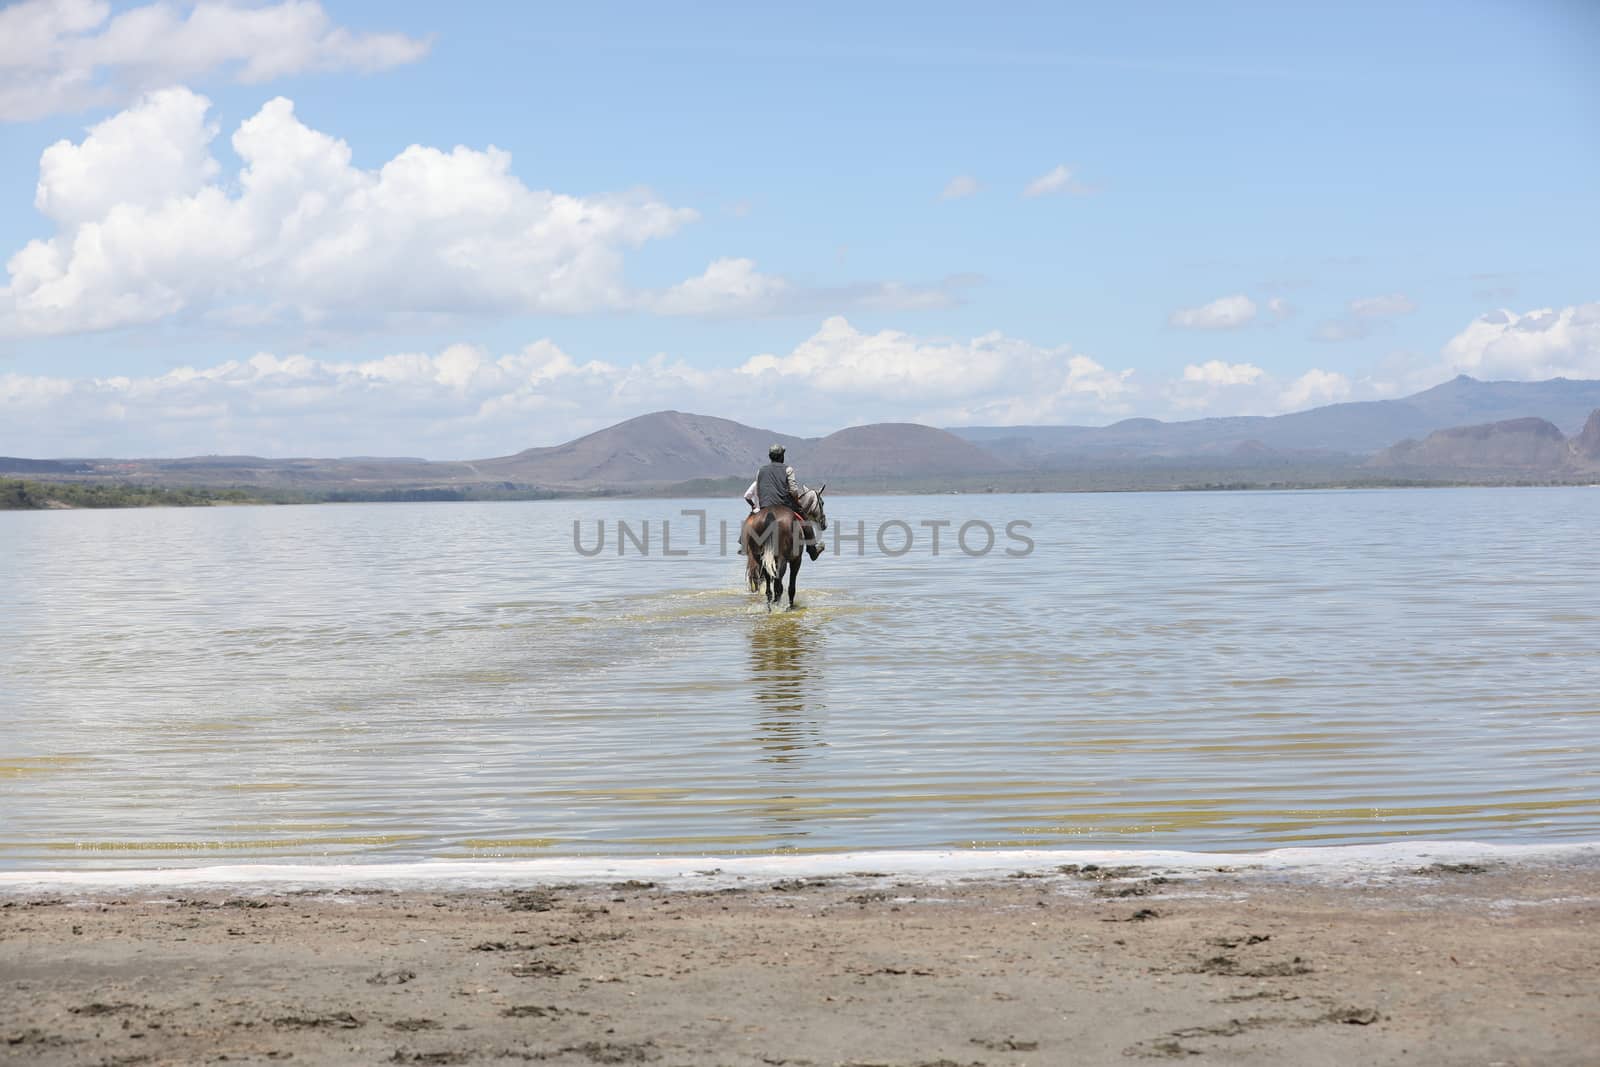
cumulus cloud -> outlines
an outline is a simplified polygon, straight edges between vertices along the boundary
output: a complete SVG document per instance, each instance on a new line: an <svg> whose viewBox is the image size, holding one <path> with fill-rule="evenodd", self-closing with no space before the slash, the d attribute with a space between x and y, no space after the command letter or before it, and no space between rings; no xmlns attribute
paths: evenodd
<svg viewBox="0 0 1600 1067"><path fill-rule="evenodd" d="M1091 191L1089 187L1075 180L1074 171L1065 165L1059 165L1030 182L1024 189L1023 195L1028 198L1035 198L1063 193L1083 194Z"/></svg>
<svg viewBox="0 0 1600 1067"><path fill-rule="evenodd" d="M498 357L477 346L458 343L435 353L399 353L374 360L344 360L267 354L141 377L78 379L0 374L0 453L40 456L235 453L284 455L420 454L435 458L471 458L557 441L651 410L672 406L810 433L828 432L849 422L900 419L940 424L1062 421L1071 418L1095 421L1128 413L1138 393L1130 370L1113 370L1066 346L1048 347L994 333L970 339L927 338L890 330L866 333L837 316L786 353L756 355L735 366L706 370L663 356L627 363L576 359L547 339Z"/></svg>
<svg viewBox="0 0 1600 1067"><path fill-rule="evenodd" d="M1600 378L1600 301L1556 309L1548 308L1519 313L1503 310L1480 316L1447 343L1443 351L1445 374L1463 373L1480 378L1539 380L1555 377Z"/></svg>
<svg viewBox="0 0 1600 1067"><path fill-rule="evenodd" d="M403 352L364 360L267 353L148 375L89 378L0 373L0 454L46 457L249 453L281 456L404 455L460 459L509 453L531 445L555 443L654 409L677 408L815 435L857 422L904 420L937 425L1098 424L1135 414L1185 419L1203 415L1270 414L1343 399L1371 386L1319 368L1285 380L1253 364L1215 360L1186 366L1181 376L1158 380L1110 366L1067 345L1046 346L995 332L969 338L921 336L897 330L865 331L836 315L787 351L758 354L731 365L707 369L662 354L629 362L577 358L547 339L498 356L481 346L461 342L434 352Z"/></svg>
<svg viewBox="0 0 1600 1067"><path fill-rule="evenodd" d="M979 278L963 274L926 284L866 281L821 287L762 272L748 258L717 258L701 274L661 290L634 290L624 282L624 256L638 245L672 235L698 215L662 202L645 190L579 197L529 187L512 173L510 155L498 149L410 147L373 171L355 167L347 143L302 123L289 99L272 99L233 133L230 144L244 165L227 175L211 151L219 128L208 120L209 100L182 87L148 93L136 105L93 126L81 141L60 140L42 153L34 206L55 227L53 236L31 241L6 262L10 282L0 291L0 336L61 334L153 323L176 315L243 327L282 322L339 326L390 325L474 315L624 311L716 317L815 314L861 309L904 310L950 306Z"/></svg>
<svg viewBox="0 0 1600 1067"><path fill-rule="evenodd" d="M1236 329L1249 324L1256 317L1257 305L1248 297L1241 294L1218 299L1202 306L1176 310L1169 315L1168 324L1174 328L1203 330L1223 330Z"/></svg>
<svg viewBox="0 0 1600 1067"><path fill-rule="evenodd" d="M427 53L430 42L398 33L359 33L334 25L317 0L287 0L255 6L206 0L190 5L164 1L132 7L112 17L112 5L102 0L23 0L0 9L0 121L19 121L126 101L147 90L217 74L247 84L305 72L340 70L373 71L413 62Z"/></svg>
<svg viewBox="0 0 1600 1067"><path fill-rule="evenodd" d="M1387 295L1354 299L1347 302L1345 313L1340 317L1324 321L1318 327L1312 338L1321 341L1334 342L1363 339L1380 329L1390 320L1414 312L1418 307L1406 294L1397 293Z"/></svg>
<svg viewBox="0 0 1600 1067"><path fill-rule="evenodd" d="M148 323L182 311L242 322L288 317L310 322L414 313L534 312L573 313L628 304L621 270L624 250L671 234L695 217L694 211L669 206L644 191L581 197L530 188L511 173L511 157L500 149L410 147L374 171L355 167L346 143L301 123L289 99L272 99L234 132L231 142L244 167L232 178L223 177L209 147L218 130L205 120L209 101L180 87L149 94L134 107L95 125L81 142L60 141L43 153L35 206L56 225L53 237L31 241L8 261L9 285L0 294L0 331L51 334Z"/></svg>
<svg viewBox="0 0 1600 1067"><path fill-rule="evenodd" d="M945 423L986 422L1009 423L1063 416L1070 412L1119 410L1132 393L1131 370L1111 371L1091 358L1064 347L1046 348L991 332L971 340L923 339L893 329L864 334L840 316L826 320L819 331L785 356L761 355L746 361L736 372L767 387L799 384L828 398L876 398L916 409L919 418Z"/></svg>
<svg viewBox="0 0 1600 1067"><path fill-rule="evenodd" d="M457 448L457 435L467 449L491 444L487 426L525 424L533 416L573 419L573 407L622 385L618 368L599 362L577 363L550 342L542 341L496 360L475 346L455 344L434 355L406 353L365 361L328 361L300 355L281 357L266 353L201 368L183 367L157 376L84 379L0 375L0 408L12 426L32 428L32 454L114 455L249 452L279 455L316 455L439 452ZM5 447L17 452L21 441L6 441Z"/></svg>
<svg viewBox="0 0 1600 1067"><path fill-rule="evenodd" d="M975 194L982 188L977 178L971 175L959 175L948 182L940 196L941 200L951 200L965 198Z"/></svg>

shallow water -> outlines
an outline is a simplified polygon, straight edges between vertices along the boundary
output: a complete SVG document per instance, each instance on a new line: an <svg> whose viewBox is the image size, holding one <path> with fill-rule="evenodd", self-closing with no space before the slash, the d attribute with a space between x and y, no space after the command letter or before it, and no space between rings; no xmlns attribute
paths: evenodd
<svg viewBox="0 0 1600 1067"><path fill-rule="evenodd" d="M1600 838L1600 586L1594 549L1600 490L1497 490L834 498L830 534L865 523L865 551L829 552L801 572L799 611L769 614L741 585L742 559L719 552L717 519L738 520L740 502L635 501L323 506L0 514L0 868L44 868L894 849L1075 847L1233 849L1422 838L1552 842ZM952 545L956 527L975 518L1000 531L993 552L972 558ZM898 559L879 553L873 531L894 518L910 523L918 543ZM615 520L651 521L651 555L616 554ZM592 547L597 520L607 525L607 551L590 559L573 550L573 520ZM1006 556L1010 520L1031 522L1032 553ZM935 557L921 521L951 519ZM682 507L711 509L706 546ZM672 521L674 557L661 555L661 520Z"/></svg>

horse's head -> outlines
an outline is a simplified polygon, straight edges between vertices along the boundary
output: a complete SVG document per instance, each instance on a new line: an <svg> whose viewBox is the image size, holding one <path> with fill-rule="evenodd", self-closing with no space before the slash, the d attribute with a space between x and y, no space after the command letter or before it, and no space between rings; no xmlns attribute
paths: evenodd
<svg viewBox="0 0 1600 1067"><path fill-rule="evenodd" d="M815 507L816 511L815 522L819 529L824 531L828 528L823 495L826 489L826 483L824 483L816 490Z"/></svg>

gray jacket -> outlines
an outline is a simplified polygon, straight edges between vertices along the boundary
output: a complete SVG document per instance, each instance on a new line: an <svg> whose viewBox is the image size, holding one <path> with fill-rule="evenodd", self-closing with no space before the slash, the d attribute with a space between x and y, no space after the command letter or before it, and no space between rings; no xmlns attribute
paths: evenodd
<svg viewBox="0 0 1600 1067"><path fill-rule="evenodd" d="M761 467L756 477L756 491L758 504L760 508L783 506L799 511L801 487L797 481L793 467L774 462Z"/></svg>

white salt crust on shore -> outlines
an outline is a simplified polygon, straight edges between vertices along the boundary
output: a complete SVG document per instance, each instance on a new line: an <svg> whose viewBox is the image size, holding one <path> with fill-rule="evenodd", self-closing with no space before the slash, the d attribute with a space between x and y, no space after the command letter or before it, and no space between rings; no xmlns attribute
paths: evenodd
<svg viewBox="0 0 1600 1067"><path fill-rule="evenodd" d="M1440 863L1600 866L1600 842L1495 844L1460 841L1409 841L1382 844L1283 848L1254 852L1209 852L1162 850L926 850L736 856L606 857L580 856L509 860L425 861L402 863L259 864L140 869L0 871L0 895L51 892L99 892L145 889L255 888L272 890L364 888L452 891L534 883L601 884L631 880L655 882L660 889L706 890L779 879L818 877L913 880L929 884L1010 876L1020 871L1046 873L1068 864L1170 869L1198 878L1225 868L1227 874L1318 883L1382 880Z"/></svg>

